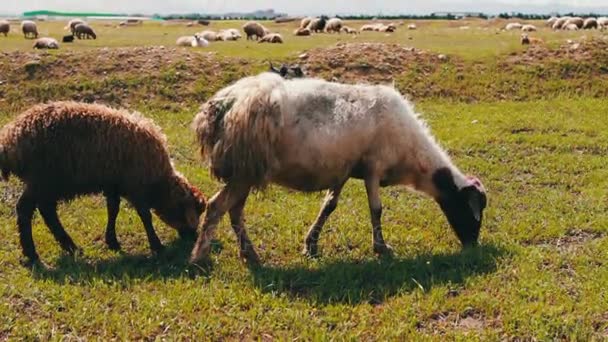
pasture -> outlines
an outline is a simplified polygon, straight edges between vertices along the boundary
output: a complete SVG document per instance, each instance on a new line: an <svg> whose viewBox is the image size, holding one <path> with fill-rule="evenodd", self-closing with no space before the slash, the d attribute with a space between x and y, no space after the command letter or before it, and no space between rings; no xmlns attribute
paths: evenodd
<svg viewBox="0 0 608 342"><path fill-rule="evenodd" d="M175 39L207 28L151 22L138 27L118 28L93 21L99 39L63 44L58 51L33 51L29 40L14 32L0 39L0 123L5 123L34 103L53 100L94 101L140 111L155 120L166 133L176 166L209 197L220 188L198 157L190 124L199 106L216 91L242 77L268 69L267 61L301 63L310 75L347 82L392 83L408 96L462 171L479 176L489 193L479 248L463 251L437 205L432 200L399 187L382 189L384 235L396 252L393 259L378 259L372 252L369 214L363 182L349 180L337 208L326 225L319 241L321 258L310 260L300 254L306 231L315 218L325 194L303 194L273 186L251 196L245 209L248 232L262 260L261 266L249 268L239 260L234 235L226 217L220 226L209 266L197 267L187 262L193 242L179 240L176 233L154 217L156 229L167 250L162 255L151 256L138 215L124 203L116 227L124 252L110 252L103 241L106 213L103 197L85 197L60 206L60 219L85 254L72 257L63 254L39 215L34 217L34 240L46 267L24 268L13 209L22 187L15 178L0 185L0 339L89 339L334 340L603 340L608 338L608 125L608 35L599 31L553 32L536 21L544 46L521 47L518 31L500 32L506 21L421 21L414 32L401 25L394 34L367 32L357 36L319 34L308 37L293 37L297 23L268 24L269 29L283 34L286 44L261 44L245 41L212 43L208 49L175 48ZM39 22L41 34L61 38L64 22ZM243 22L212 22L210 29L241 27ZM357 29L363 22L348 22Z"/></svg>

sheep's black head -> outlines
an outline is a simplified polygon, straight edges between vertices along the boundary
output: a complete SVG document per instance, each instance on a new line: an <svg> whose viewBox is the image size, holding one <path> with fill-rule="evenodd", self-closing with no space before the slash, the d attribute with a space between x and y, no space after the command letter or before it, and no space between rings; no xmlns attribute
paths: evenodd
<svg viewBox="0 0 608 342"><path fill-rule="evenodd" d="M165 184L161 184L159 192L157 193L156 204L153 209L160 219L168 225L177 230L181 237L194 237L198 226L200 216L206 207L206 201L204 196L197 188L192 185L180 174L176 174Z"/></svg>
<svg viewBox="0 0 608 342"><path fill-rule="evenodd" d="M285 64L282 65L280 69L278 69L271 64L273 63L270 63L270 71L278 74L287 79L296 78L301 78L305 76L300 66L296 65L292 66Z"/></svg>
<svg viewBox="0 0 608 342"><path fill-rule="evenodd" d="M452 172L447 168L441 168L433 174L433 182L438 191L437 201L453 229L463 246L476 246L482 222L483 212L487 203L487 198L485 190L482 184L477 178L471 177L467 177L468 185L460 188L455 184Z"/></svg>

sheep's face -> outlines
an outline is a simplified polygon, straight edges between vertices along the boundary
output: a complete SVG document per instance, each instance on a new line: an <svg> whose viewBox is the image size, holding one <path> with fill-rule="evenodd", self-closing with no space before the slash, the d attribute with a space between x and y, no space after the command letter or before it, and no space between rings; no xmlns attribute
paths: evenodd
<svg viewBox="0 0 608 342"><path fill-rule="evenodd" d="M186 181L181 175L177 175L171 182L168 187L160 197L159 202L155 209L155 212L161 220L178 231L181 237L194 237L199 223L199 219L206 206L206 202L204 197L200 191Z"/></svg>
<svg viewBox="0 0 608 342"><path fill-rule="evenodd" d="M280 69L275 68L271 62L270 67L270 71L276 73L280 75L285 79L300 78L304 77L305 75L303 71L300 66L297 65L291 66L284 64L282 65Z"/></svg>
<svg viewBox="0 0 608 342"><path fill-rule="evenodd" d="M455 184L452 173L448 168L443 168L436 171L433 176L433 181L438 191L437 201L463 246L476 246L483 217L483 212L487 203L487 199L485 189L479 180L473 177L467 177L468 185L459 189Z"/></svg>

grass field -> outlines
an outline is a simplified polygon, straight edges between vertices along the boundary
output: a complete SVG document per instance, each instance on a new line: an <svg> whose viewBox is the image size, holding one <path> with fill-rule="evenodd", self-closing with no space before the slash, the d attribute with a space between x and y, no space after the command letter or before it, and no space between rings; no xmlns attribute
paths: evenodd
<svg viewBox="0 0 608 342"><path fill-rule="evenodd" d="M481 248L463 251L435 202L401 188L385 188L382 192L385 239L395 248L396 258L380 260L373 256L367 202L362 182L349 181L338 206L320 237L321 259L309 260L299 254L308 225L313 222L324 194L302 194L275 187L252 196L246 208L248 231L264 263L252 269L239 262L234 235L226 221L219 227L210 268L202 269L186 263L193 242L178 240L174 231L155 220L157 232L169 249L161 256L150 256L143 229L135 212L124 203L116 228L124 253L110 252L103 241L106 213L103 197L85 197L60 207L60 218L76 242L84 249L84 255L72 258L63 254L39 216L35 216L34 237L39 253L49 268L24 269L15 224L14 206L21 187L15 178L0 187L0 234L5 238L0 247L0 340L154 339L271 340L608 340L608 168L607 74L606 61L566 54L564 58L543 60L541 64L506 61L524 54L516 32L495 34L500 23L470 22L419 22L417 32L401 30L391 36L369 33L356 37L319 35L309 38L291 38L292 24L278 28L287 37L287 44L274 46L243 42L219 43L204 51L167 50L171 62L162 59L157 68L145 63L161 55L133 56L118 48L127 46L158 45L173 46L176 36L198 30L177 25L148 24L138 28L118 29L99 25L100 40L78 42L57 52L31 52L30 43L15 35L0 41L0 122L5 123L33 102L63 99L94 100L141 110L165 129L177 167L209 196L220 188L196 156L193 135L188 128L198 105L219 88L241 77L265 69L265 59L292 60L309 48L332 47L339 41L396 43L450 56L450 61L435 68L415 64L392 76L399 90L411 96L434 133L462 170L479 176L488 190L489 203L481 235ZM554 33L544 29L538 33L548 44L548 52L558 48L566 40L605 39L601 32ZM59 35L65 23L41 23L41 31ZM319 76L331 77L331 67L319 61ZM212 23L212 27L241 27L242 22ZM103 59L111 50L124 55L122 59ZM36 72L29 73L26 64L36 63Z"/></svg>

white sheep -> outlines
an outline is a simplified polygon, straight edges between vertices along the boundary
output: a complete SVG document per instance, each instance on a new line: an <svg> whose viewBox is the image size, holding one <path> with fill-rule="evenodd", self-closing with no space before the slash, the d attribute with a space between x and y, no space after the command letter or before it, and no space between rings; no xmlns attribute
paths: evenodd
<svg viewBox="0 0 608 342"><path fill-rule="evenodd" d="M327 22L325 26L325 31L328 33L337 32L335 33L340 33L343 25L342 20L338 18L332 18L327 21Z"/></svg>
<svg viewBox="0 0 608 342"><path fill-rule="evenodd" d="M209 161L211 173L227 184L210 200L191 258L192 262L200 261L208 256L217 225L225 213L229 212L242 257L255 264L259 259L245 230L243 212L248 195L252 189L264 189L268 184L275 183L298 191L312 192L328 189L326 201L306 237L305 253L311 256L317 255L317 243L322 227L336 206L343 186L351 178L364 179L371 216L373 250L379 254L391 254L391 249L385 242L382 233L380 187L395 185L404 185L426 194L439 204L460 241L465 246L476 245L487 200L484 187L477 178L466 176L454 165L446 153L436 142L411 104L393 88L387 86L338 84L316 79L301 79L285 80L275 73L264 73L257 76L244 78L218 92L202 106L193 123L202 156Z"/></svg>
<svg viewBox="0 0 608 342"><path fill-rule="evenodd" d="M568 23L564 25L562 29L565 30L571 31L575 31L579 30L579 28L577 24L573 23Z"/></svg>
<svg viewBox="0 0 608 342"><path fill-rule="evenodd" d="M524 32L532 32L537 31L537 30L536 26L529 24L525 24L527 25L523 25L521 29Z"/></svg>
<svg viewBox="0 0 608 342"><path fill-rule="evenodd" d="M546 25L549 27L553 27L553 26L555 23L559 18L554 16L550 18L546 21Z"/></svg>
<svg viewBox="0 0 608 342"><path fill-rule="evenodd" d="M578 29L580 29L583 27L584 21L582 18L578 17L574 17L567 19L563 26L563 28L573 24L577 26ZM564 28L567 30L571 30L573 29Z"/></svg>
<svg viewBox="0 0 608 342"><path fill-rule="evenodd" d="M294 35L297 36L310 36L311 34L311 33L310 29L306 28L299 27L301 28L297 28L294 32Z"/></svg>
<svg viewBox="0 0 608 342"><path fill-rule="evenodd" d="M259 40L259 43L283 43L283 39L281 35L277 33L270 33L266 35Z"/></svg>
<svg viewBox="0 0 608 342"><path fill-rule="evenodd" d="M218 39L218 33L210 30L206 30L199 33L197 34L201 37L210 42L219 40Z"/></svg>
<svg viewBox="0 0 608 342"><path fill-rule="evenodd" d="M601 30L602 29L608 28L608 17L601 17L597 19L598 26Z"/></svg>
<svg viewBox="0 0 608 342"><path fill-rule="evenodd" d="M344 32L348 34L352 34L356 35L359 34L359 31L355 29L348 26L343 26L342 28L342 32Z"/></svg>
<svg viewBox="0 0 608 342"><path fill-rule="evenodd" d="M554 23L552 27L553 30L559 30L563 28L565 23L572 17L562 17L557 19Z"/></svg>
<svg viewBox="0 0 608 342"><path fill-rule="evenodd" d="M192 36L183 36L178 38L176 42L177 46L192 47L205 47L209 46L209 42L205 39L197 34L196 34Z"/></svg>
<svg viewBox="0 0 608 342"><path fill-rule="evenodd" d="M410 24L407 26L408 30L416 30L417 28L416 24L412 24L414 23Z"/></svg>
<svg viewBox="0 0 608 342"><path fill-rule="evenodd" d="M230 28L228 29L222 30L218 33L223 37L223 40L230 41L235 41L241 38L242 38L242 36L238 30L234 28Z"/></svg>
<svg viewBox="0 0 608 342"><path fill-rule="evenodd" d="M505 30L509 31L510 30L522 30L520 29L524 26L520 23L516 22L512 23L508 23L505 27Z"/></svg>
<svg viewBox="0 0 608 342"><path fill-rule="evenodd" d="M38 32L36 23L32 21L28 20L24 20L21 24L21 28L25 38L31 38L33 39L38 38Z"/></svg>
<svg viewBox="0 0 608 342"><path fill-rule="evenodd" d="M314 18L315 17L306 17L302 19L300 23L300 28L303 29L308 27L310 23Z"/></svg>
<svg viewBox="0 0 608 342"><path fill-rule="evenodd" d="M59 48L59 44L57 40L53 38L47 37L41 37L36 40L33 46L34 49L57 49Z"/></svg>

